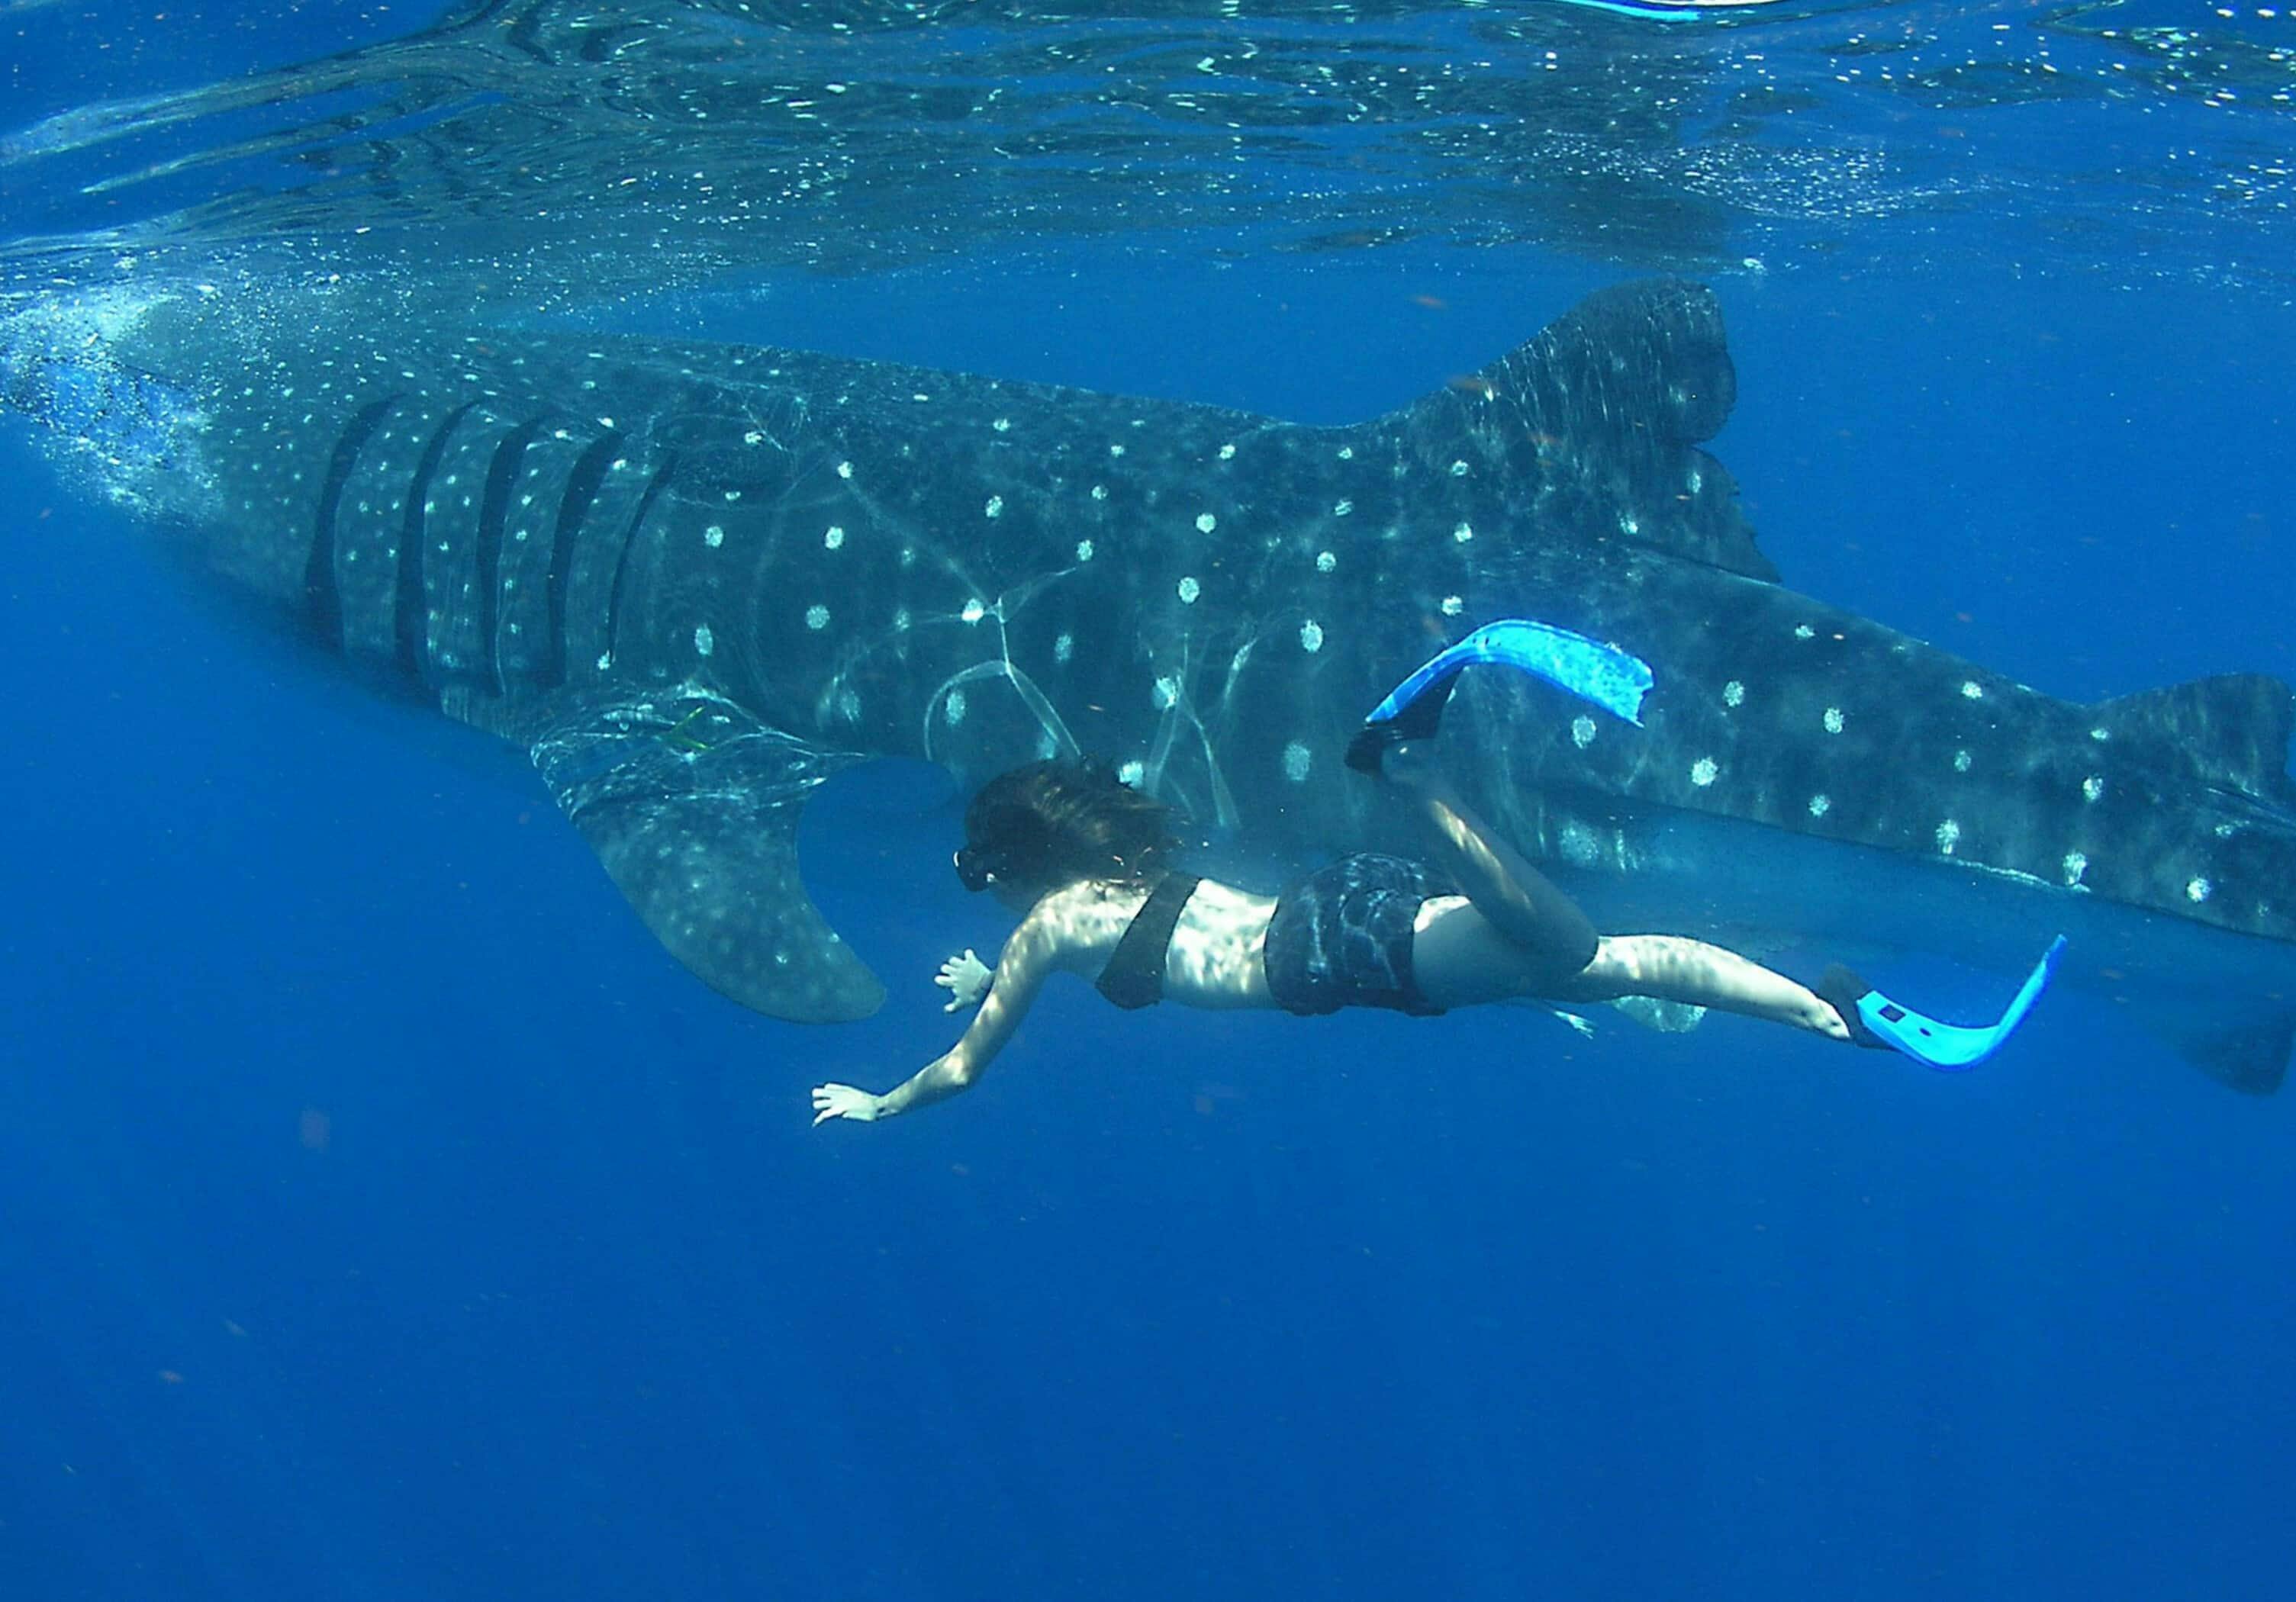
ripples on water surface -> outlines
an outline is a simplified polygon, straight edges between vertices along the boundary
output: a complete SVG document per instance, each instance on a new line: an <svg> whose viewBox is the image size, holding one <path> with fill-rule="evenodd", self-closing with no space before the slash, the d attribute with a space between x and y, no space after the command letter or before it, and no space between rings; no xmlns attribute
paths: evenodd
<svg viewBox="0 0 2296 1602"><path fill-rule="evenodd" d="M1305 4L1292 0L1142 0L1046 12L1005 4L773 4L768 0L472 0L403 37L160 94L58 106L0 137L0 220L20 261L97 242L107 253L278 241L353 265L461 260L471 281L540 298L791 266L862 273L959 253L1171 239L1210 251L1349 251L1410 240L1476 248L1531 243L1620 268L1948 267L1977 257L2138 282L2165 274L2277 284L2296 256L2289 210L2296 17L2280 8L2181 4L1756 5L1646 18L1578 4ZM18 4L0 17L29 54L93 23L78 11Z"/></svg>

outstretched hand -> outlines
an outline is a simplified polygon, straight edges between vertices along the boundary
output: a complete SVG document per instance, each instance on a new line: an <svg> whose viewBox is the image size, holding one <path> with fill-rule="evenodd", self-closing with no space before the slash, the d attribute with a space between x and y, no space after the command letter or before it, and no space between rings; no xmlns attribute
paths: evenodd
<svg viewBox="0 0 2296 1602"><path fill-rule="evenodd" d="M967 948L962 954L950 956L944 963L934 982L951 992L951 998L943 1008L945 1013L954 1012L963 1008L976 1005L985 997L993 979L993 969L980 960L972 949Z"/></svg>
<svg viewBox="0 0 2296 1602"><path fill-rule="evenodd" d="M816 1116L813 1122L816 1126L832 1119L842 1117L863 1123L874 1121L880 1115L879 1098L871 1092L846 1084L828 1083L815 1087L811 1092Z"/></svg>

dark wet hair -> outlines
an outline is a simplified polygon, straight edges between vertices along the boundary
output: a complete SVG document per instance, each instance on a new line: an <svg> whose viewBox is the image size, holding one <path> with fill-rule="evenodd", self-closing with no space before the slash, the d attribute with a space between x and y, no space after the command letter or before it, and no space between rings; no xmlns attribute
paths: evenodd
<svg viewBox="0 0 2296 1602"><path fill-rule="evenodd" d="M1152 880L1163 875L1179 845L1168 830L1168 805L1122 782L1105 763L1091 757L1032 763L999 775L982 788L966 811L964 847L957 853L955 868L970 890L983 889L992 878L1046 889L1089 879Z"/></svg>

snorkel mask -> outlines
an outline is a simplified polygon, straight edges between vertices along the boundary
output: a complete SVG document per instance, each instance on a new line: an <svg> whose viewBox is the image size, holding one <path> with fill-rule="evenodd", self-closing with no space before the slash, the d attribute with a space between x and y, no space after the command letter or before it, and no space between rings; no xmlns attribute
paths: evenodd
<svg viewBox="0 0 2296 1602"><path fill-rule="evenodd" d="M977 893L988 887L1003 864L1000 856L968 845L954 853L953 864L961 882L968 892Z"/></svg>

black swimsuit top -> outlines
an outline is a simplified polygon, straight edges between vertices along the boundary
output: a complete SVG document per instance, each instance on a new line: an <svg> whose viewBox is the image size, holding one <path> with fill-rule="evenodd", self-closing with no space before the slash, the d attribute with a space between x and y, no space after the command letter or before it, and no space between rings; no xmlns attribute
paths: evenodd
<svg viewBox="0 0 2296 1602"><path fill-rule="evenodd" d="M1100 993L1119 1009L1135 1009L1155 1004L1162 999L1162 986L1170 939L1179 918L1200 881L1197 877L1170 872L1159 880L1130 922L1095 985Z"/></svg>

